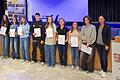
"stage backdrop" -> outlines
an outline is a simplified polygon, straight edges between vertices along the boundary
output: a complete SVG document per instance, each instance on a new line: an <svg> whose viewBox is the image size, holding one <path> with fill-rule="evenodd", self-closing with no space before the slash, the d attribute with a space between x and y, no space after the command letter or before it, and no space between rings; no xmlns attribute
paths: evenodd
<svg viewBox="0 0 120 80"><path fill-rule="evenodd" d="M58 14L60 19L60 17L62 17L67 21L82 21L83 17L87 15L88 15L88 0L27 0L28 6L28 20L31 21L32 19L32 17L31 16L35 14L37 12L39 12L41 14L42 18L45 18L45 16L53 15L54 20Z"/></svg>

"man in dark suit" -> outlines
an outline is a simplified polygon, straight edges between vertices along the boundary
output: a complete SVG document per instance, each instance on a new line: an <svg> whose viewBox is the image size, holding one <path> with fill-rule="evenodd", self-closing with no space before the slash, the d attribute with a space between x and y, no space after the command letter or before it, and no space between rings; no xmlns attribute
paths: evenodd
<svg viewBox="0 0 120 80"><path fill-rule="evenodd" d="M111 30L110 26L106 25L105 22L105 18L102 16L100 16L99 19L99 23L100 23L96 28L97 34L96 41L96 45L98 53L100 58L101 68L102 69L99 73L101 76L102 77L104 78L106 75L108 63L107 58L110 47L111 41Z"/></svg>

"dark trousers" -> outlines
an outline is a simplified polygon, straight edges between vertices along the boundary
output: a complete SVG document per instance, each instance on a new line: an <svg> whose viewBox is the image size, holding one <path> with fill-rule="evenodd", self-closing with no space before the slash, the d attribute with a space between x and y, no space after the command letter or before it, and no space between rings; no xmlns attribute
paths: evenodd
<svg viewBox="0 0 120 80"><path fill-rule="evenodd" d="M81 67L84 71L94 72L94 67L95 53L95 45L91 45L92 49L92 51L91 55L88 54L84 52L82 52L82 56Z"/></svg>
<svg viewBox="0 0 120 80"><path fill-rule="evenodd" d="M108 51L105 50L105 46L103 45L102 45L97 44L96 47L97 45L97 50L100 58L100 62L102 70L105 72L107 72L108 60L107 59L108 55Z"/></svg>
<svg viewBox="0 0 120 80"><path fill-rule="evenodd" d="M65 45L58 45L59 56L60 64L61 65L62 65L66 66L67 64L67 47L69 46Z"/></svg>
<svg viewBox="0 0 120 80"><path fill-rule="evenodd" d="M40 62L45 62L45 55L44 48L44 44L40 44L40 42L33 42L33 48L32 57L32 61L37 62L37 58L36 60L37 52L36 54L37 50L37 47L39 47L40 53Z"/></svg>

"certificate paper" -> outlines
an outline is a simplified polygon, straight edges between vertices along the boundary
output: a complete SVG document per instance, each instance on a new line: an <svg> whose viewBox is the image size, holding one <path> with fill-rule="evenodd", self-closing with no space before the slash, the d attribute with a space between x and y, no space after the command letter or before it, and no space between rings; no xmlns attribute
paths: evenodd
<svg viewBox="0 0 120 80"><path fill-rule="evenodd" d="M10 37L15 37L15 29L10 29Z"/></svg>
<svg viewBox="0 0 120 80"><path fill-rule="evenodd" d="M58 44L65 45L65 35L58 35Z"/></svg>
<svg viewBox="0 0 120 80"><path fill-rule="evenodd" d="M71 40L71 47L78 47L78 37L73 37L72 35Z"/></svg>
<svg viewBox="0 0 120 80"><path fill-rule="evenodd" d="M4 35L5 35L7 28L5 27L1 27L1 34Z"/></svg>
<svg viewBox="0 0 120 80"><path fill-rule="evenodd" d="M22 28L20 27L18 27L18 35L23 35L22 32Z"/></svg>
<svg viewBox="0 0 120 80"><path fill-rule="evenodd" d="M36 33L35 37L41 37L41 28L34 28L34 33Z"/></svg>
<svg viewBox="0 0 120 80"><path fill-rule="evenodd" d="M48 28L47 30L46 28L46 37L49 38L53 37L53 32L52 28Z"/></svg>
<svg viewBox="0 0 120 80"><path fill-rule="evenodd" d="M87 45L82 44L81 51L82 51L90 55L92 51L92 48L90 47L85 46Z"/></svg>

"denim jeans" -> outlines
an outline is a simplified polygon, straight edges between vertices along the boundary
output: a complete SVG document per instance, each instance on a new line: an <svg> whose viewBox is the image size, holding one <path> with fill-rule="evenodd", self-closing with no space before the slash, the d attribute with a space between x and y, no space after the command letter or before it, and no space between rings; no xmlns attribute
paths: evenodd
<svg viewBox="0 0 120 80"><path fill-rule="evenodd" d="M9 48L9 37L7 36L2 35L2 55L3 57L7 57L8 56Z"/></svg>
<svg viewBox="0 0 120 80"><path fill-rule="evenodd" d="M29 37L25 38L20 38L20 50L22 54L22 58L23 60L27 60L30 61L29 46Z"/></svg>
<svg viewBox="0 0 120 80"><path fill-rule="evenodd" d="M61 65L62 65L66 66L67 64L67 45L58 45L59 56L60 64Z"/></svg>
<svg viewBox="0 0 120 80"><path fill-rule="evenodd" d="M71 47L72 59L72 65L76 66L75 65L75 59L76 61L76 65L79 66L80 60L80 55L78 47Z"/></svg>
<svg viewBox="0 0 120 80"><path fill-rule="evenodd" d="M12 58L18 58L18 43L17 45L18 41L18 38L16 37L11 37L10 39L10 43L11 55Z"/></svg>
<svg viewBox="0 0 120 80"><path fill-rule="evenodd" d="M104 45L100 45L98 44L96 45L99 56L100 60L101 67L104 72L107 72L108 60L107 61L108 53L105 49L105 46Z"/></svg>
<svg viewBox="0 0 120 80"><path fill-rule="evenodd" d="M55 52L55 45L46 45L45 43L45 52L46 62L48 66L54 66L55 64L55 55L56 57Z"/></svg>

